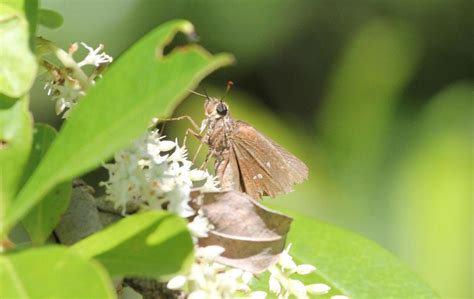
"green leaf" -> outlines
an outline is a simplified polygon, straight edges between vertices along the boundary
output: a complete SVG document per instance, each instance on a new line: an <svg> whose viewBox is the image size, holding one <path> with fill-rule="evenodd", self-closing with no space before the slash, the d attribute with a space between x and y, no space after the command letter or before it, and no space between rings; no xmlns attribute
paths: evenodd
<svg viewBox="0 0 474 299"><path fill-rule="evenodd" d="M38 11L39 5L38 0L27 0L23 7L29 27L29 40L30 48L34 54L35 51L35 46L36 34L38 18Z"/></svg>
<svg viewBox="0 0 474 299"><path fill-rule="evenodd" d="M11 204L21 182L24 166L26 165L31 147L32 139L32 118L28 108L28 97L26 96L15 102L0 96L0 100L1 106L9 107L0 111L0 222L5 218L5 213Z"/></svg>
<svg viewBox="0 0 474 299"><path fill-rule="evenodd" d="M193 25L186 21L172 21L158 27L143 38L122 55L118 61L112 64L110 69L98 83L89 90L87 94L75 108L48 152L15 201L15 205L7 213L8 220L0 222L0 236L8 230L52 188L59 183L68 180L96 167L130 142L145 132L153 117L167 117L180 100L207 75L218 68L231 63L233 58L228 55L213 56L197 45L190 45L177 49L163 57L164 48L178 32L193 34Z"/></svg>
<svg viewBox="0 0 474 299"><path fill-rule="evenodd" d="M29 234L33 244L40 245L44 243L51 233L54 228L59 222L61 216L68 206L72 190L72 181L67 181L56 186L52 191L48 193L42 201L32 209L22 221L22 224ZM58 133L54 128L44 124L36 124L33 139L33 145L27 166L25 167L23 183L25 182L37 166Z"/></svg>
<svg viewBox="0 0 474 299"><path fill-rule="evenodd" d="M165 279L186 269L193 262L193 243L184 219L165 212L157 212L153 211L137 214L127 217L99 232L73 245L71 249L88 258L94 258L101 262L107 269L111 276L122 275L130 275L145 276Z"/></svg>
<svg viewBox="0 0 474 299"><path fill-rule="evenodd" d="M15 9L20 12L25 16L28 23L29 31L29 37L30 47L34 53L34 47L36 35L36 31L38 15L38 0L2 0L2 3L7 5Z"/></svg>
<svg viewBox="0 0 474 299"><path fill-rule="evenodd" d="M373 195L375 182L382 177L380 170L385 160L385 147L388 140L393 119L402 90L409 82L416 70L419 55L420 41L414 28L408 24L398 23L388 19L370 20L353 36L341 57L331 77L318 119L318 127L321 131L323 151L329 155L324 159L329 161L329 177L334 177L338 186L336 200L331 201L333 205L340 204L350 211L345 217L348 223L356 223L359 231L368 231L371 224L370 211L365 207L372 206L371 200L379 200Z"/></svg>
<svg viewBox="0 0 474 299"><path fill-rule="evenodd" d="M24 14L28 23L29 31L29 37L30 47L34 53L34 47L36 35L36 25L38 17L38 0L3 0L2 3L6 4Z"/></svg>
<svg viewBox="0 0 474 299"><path fill-rule="evenodd" d="M39 24L51 29L55 29L61 27L64 21L62 15L55 11L46 9L40 9L39 12Z"/></svg>
<svg viewBox="0 0 474 299"><path fill-rule="evenodd" d="M290 253L295 259L297 263L314 265L317 269L314 273L300 277L307 284L323 282L329 284L332 288L330 295L343 294L353 299L362 298L439 298L437 294L424 282L393 255L375 243L360 236L329 224L325 223L292 212L284 211L294 219L288 238L288 243L293 243ZM265 276L258 283L259 289L267 289L268 281Z"/></svg>
<svg viewBox="0 0 474 299"><path fill-rule="evenodd" d="M402 89L413 75L417 62L419 50L419 43L413 28L403 24L399 24L383 20L371 21L362 27L354 36L346 48L332 75L322 111L321 127L328 145L338 148L345 148L339 159L346 158L341 164L346 164L362 155L365 164L368 158L376 149L377 143L384 134L387 124L390 120ZM349 156L346 148L350 148Z"/></svg>
<svg viewBox="0 0 474 299"><path fill-rule="evenodd" d="M36 249L31 249L15 252L10 252L4 255L0 255L0 298L116 298L110 279L107 274L99 264L93 261L89 261L75 254L66 248L57 246L49 246Z"/></svg>
<svg viewBox="0 0 474 299"><path fill-rule="evenodd" d="M25 3L25 0L3 0L1 3L10 7L20 12L22 12L24 8Z"/></svg>
<svg viewBox="0 0 474 299"><path fill-rule="evenodd" d="M472 194L473 178L472 173L473 150L472 101L474 93L474 82L459 82L445 88L429 101L418 122L420 127L414 138L414 145L405 153L394 171L393 184L393 193L390 206L393 217L389 224L394 236L394 246L407 261L417 269L424 278L428 280L442 296L454 298L472 298L472 265L465 261L472 260L473 249L472 236Z"/></svg>
<svg viewBox="0 0 474 299"><path fill-rule="evenodd" d="M37 69L36 59L29 46L29 39L28 24L23 13L7 5L0 3L0 92L10 97L19 97L28 91L34 81Z"/></svg>

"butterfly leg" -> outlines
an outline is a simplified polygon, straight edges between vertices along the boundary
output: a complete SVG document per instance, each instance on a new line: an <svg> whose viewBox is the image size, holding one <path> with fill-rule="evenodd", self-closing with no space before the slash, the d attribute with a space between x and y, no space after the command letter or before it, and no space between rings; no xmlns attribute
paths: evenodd
<svg viewBox="0 0 474 299"><path fill-rule="evenodd" d="M201 150L204 143L202 139L204 137L192 130L193 129L188 128L185 133L185 136L183 142L183 146L184 144L185 146L188 135L190 134L196 138L199 142L199 145L197 150L193 157L192 162L194 164Z"/></svg>
<svg viewBox="0 0 474 299"><path fill-rule="evenodd" d="M174 117L176 118L163 119L159 119L158 123L164 122L164 123L172 121L176 121L183 120L185 119L189 121L196 131L199 131L200 129L200 128L192 118L188 115L183 115L185 116Z"/></svg>
<svg viewBox="0 0 474 299"><path fill-rule="evenodd" d="M163 124L160 130L160 136L162 131L163 132L167 122L174 121L184 120L188 120L193 127L196 131L199 131L199 127L196 123L190 116L186 115L182 116L176 117L175 118L161 119L158 120L158 123L163 123ZM186 139L186 136L185 137Z"/></svg>
<svg viewBox="0 0 474 299"><path fill-rule="evenodd" d="M188 128L185 133L185 135L183 141L183 145L186 145L186 142L189 134L190 134L196 138L199 142L199 146L192 160L193 165L194 164L201 149L202 149L203 143L201 134L197 133L196 131L200 132L202 130L201 129L190 116L186 115L182 116L173 118L160 120L159 122L163 122L162 131L167 121L176 121L185 119L189 121L195 130L191 129L193 128ZM208 159L207 157L206 160Z"/></svg>
<svg viewBox="0 0 474 299"><path fill-rule="evenodd" d="M200 151L201 150L204 143L201 141L199 144L198 148L194 156L193 155L192 163L194 164Z"/></svg>
<svg viewBox="0 0 474 299"><path fill-rule="evenodd" d="M201 170L207 168L207 166L209 159L215 152L215 150L213 149L211 150L209 150L204 161L200 167L199 169Z"/></svg>
<svg viewBox="0 0 474 299"><path fill-rule="evenodd" d="M160 124L162 121L163 125L160 131L163 131L165 126L167 122L174 121L184 120L188 120L196 131L192 130L194 129L189 128L186 130L183 142L183 145L185 145L187 140L188 134L190 133L194 136L200 141L203 137L195 131L199 132L200 128L199 127L191 117L187 115L183 116L160 120L159 119Z"/></svg>
<svg viewBox="0 0 474 299"><path fill-rule="evenodd" d="M202 139L203 137L198 133L193 130L194 129L188 128L185 133L183 141L183 145L186 145L186 142L189 134L191 134L191 136L193 136L198 140L201 145L202 143Z"/></svg>

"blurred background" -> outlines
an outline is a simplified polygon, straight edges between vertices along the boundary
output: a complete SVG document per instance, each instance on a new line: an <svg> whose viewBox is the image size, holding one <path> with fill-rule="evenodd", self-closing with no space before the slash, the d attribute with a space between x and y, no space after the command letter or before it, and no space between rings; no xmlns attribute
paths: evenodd
<svg viewBox="0 0 474 299"><path fill-rule="evenodd" d="M58 30L41 29L39 34L66 48L73 42L83 41L94 47L101 43L105 44L107 53L116 58L134 42L157 25L174 18L186 18L195 24L201 44L212 52L230 51L238 58L235 66L218 71L204 81L198 92L205 86L209 94L220 98L229 79L236 84L227 99L234 117L250 123L305 161L310 169L310 181L296 187L296 192L265 202L287 207L358 233L376 241L396 254L445 298L472 298L473 240L473 168L474 24L474 8L470 0L385 0L334 1L326 0L303 1L259 0L226 1L76 0L42 0L42 7L59 11L66 18L63 27ZM59 125L61 120L54 112L54 103L46 96L40 79L33 90L32 107L36 121ZM202 99L190 96L176 111L176 115L191 115L197 122L203 118ZM167 124L166 135L182 137L188 123ZM100 180L104 173L87 176L90 180ZM190 150L193 154L197 144L190 142Z"/></svg>

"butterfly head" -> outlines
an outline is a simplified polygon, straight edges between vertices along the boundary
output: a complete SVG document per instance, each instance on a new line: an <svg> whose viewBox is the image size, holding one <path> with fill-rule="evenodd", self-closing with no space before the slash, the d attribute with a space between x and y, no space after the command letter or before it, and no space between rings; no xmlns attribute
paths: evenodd
<svg viewBox="0 0 474 299"><path fill-rule="evenodd" d="M209 97L206 100L204 105L206 117L209 118L217 119L222 118L228 115L229 113L229 108L227 104L221 100L215 98Z"/></svg>

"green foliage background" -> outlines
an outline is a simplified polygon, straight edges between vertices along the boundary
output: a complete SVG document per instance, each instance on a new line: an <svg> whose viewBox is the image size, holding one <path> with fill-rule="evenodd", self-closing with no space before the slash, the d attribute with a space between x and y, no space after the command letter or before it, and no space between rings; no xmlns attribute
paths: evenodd
<svg viewBox="0 0 474 299"><path fill-rule="evenodd" d="M296 192L270 202L340 225L377 241L397 254L446 298L468 298L472 296L472 156L473 77L472 36L473 20L469 1L428 0L352 1L170 1L69 1L43 0L41 6L61 12L65 22L59 31L40 28L39 33L65 47L76 41L83 41L91 45L105 43L107 52L116 57L153 27L175 17L190 19L197 28L201 43L213 52L230 51L238 58L235 66L218 72L205 81L209 93L220 96L227 80L233 80L236 86L227 100L235 117L251 123L309 163L310 181L298 187ZM31 105L36 121L59 124L52 103L48 101L40 82L35 85ZM190 114L197 120L202 119L202 102L194 97L179 106L177 115ZM181 135L185 123L169 127L168 135ZM101 178L97 173L88 178L91 183Z"/></svg>

